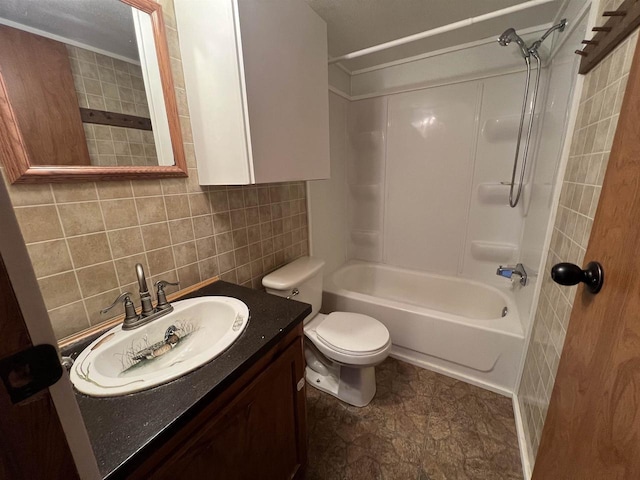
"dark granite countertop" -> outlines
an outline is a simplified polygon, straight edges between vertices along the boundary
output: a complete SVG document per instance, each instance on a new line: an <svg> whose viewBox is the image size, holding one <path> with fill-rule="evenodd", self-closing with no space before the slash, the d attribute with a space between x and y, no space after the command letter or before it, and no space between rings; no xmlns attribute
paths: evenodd
<svg viewBox="0 0 640 480"><path fill-rule="evenodd" d="M253 364L307 316L312 311L309 305L271 295L258 291L219 281L181 298L217 295L235 297L246 303L250 311L250 321L244 333L231 347L220 356L194 371L166 384L144 391L119 397L105 398L89 397L76 392L76 396L88 431L102 477L110 479L121 478L132 471L148 453L152 452L168 439L246 371Z"/></svg>

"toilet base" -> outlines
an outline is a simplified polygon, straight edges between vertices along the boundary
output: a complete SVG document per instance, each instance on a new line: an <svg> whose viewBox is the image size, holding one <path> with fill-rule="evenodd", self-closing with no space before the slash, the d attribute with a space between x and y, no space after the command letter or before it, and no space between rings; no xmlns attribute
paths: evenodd
<svg viewBox="0 0 640 480"><path fill-rule="evenodd" d="M375 371L375 367L354 368L336 365L327 375L323 375L315 371L307 365L305 377L308 384L322 391L332 395L344 402L357 407L363 407L369 404L375 395L376 391Z"/></svg>

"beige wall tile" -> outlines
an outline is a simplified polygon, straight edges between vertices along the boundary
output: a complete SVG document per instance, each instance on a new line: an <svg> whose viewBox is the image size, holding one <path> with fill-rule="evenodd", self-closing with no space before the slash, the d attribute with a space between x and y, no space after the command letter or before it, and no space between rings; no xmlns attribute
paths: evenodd
<svg viewBox="0 0 640 480"><path fill-rule="evenodd" d="M214 230L216 234L227 232L232 229L230 215L227 211L223 213L215 213L213 216L213 220Z"/></svg>
<svg viewBox="0 0 640 480"><path fill-rule="evenodd" d="M105 225L108 230L128 227L138 225L138 214L136 208L135 200L131 199L108 200L101 202L102 213L103 213Z"/></svg>
<svg viewBox="0 0 640 480"><path fill-rule="evenodd" d="M180 288L186 288L195 284L201 281L200 276L199 269L197 264L193 264L179 268L178 268L177 272L180 283Z"/></svg>
<svg viewBox="0 0 640 480"><path fill-rule="evenodd" d="M107 261L111 259L111 253L106 233L100 233L96 234L68 238L68 244L75 269Z"/></svg>
<svg viewBox="0 0 640 480"><path fill-rule="evenodd" d="M106 263L95 265L77 270L78 282L79 282L81 291L84 297L94 296L107 290L111 290L119 287L113 262L106 262Z"/></svg>
<svg viewBox="0 0 640 480"><path fill-rule="evenodd" d="M79 301L56 309L49 310L49 318L53 328L56 338L60 339L82 330L86 329L90 326L83 302Z"/></svg>
<svg viewBox="0 0 640 480"><path fill-rule="evenodd" d="M175 269L175 265L172 248L169 247L147 252L147 257L149 265L149 275L155 276L171 270Z"/></svg>
<svg viewBox="0 0 640 480"><path fill-rule="evenodd" d="M92 188L87 184L80 183L78 184L51 184L56 202L61 203L69 202L88 201L97 199L96 187Z"/></svg>
<svg viewBox="0 0 640 480"><path fill-rule="evenodd" d="M48 310L52 309L75 302L81 299L81 295L74 272L67 272L39 279L38 281L45 304Z"/></svg>
<svg viewBox="0 0 640 480"><path fill-rule="evenodd" d="M35 273L38 278L68 271L72 269L72 266L65 240L50 241L27 245L29 254Z"/></svg>
<svg viewBox="0 0 640 480"><path fill-rule="evenodd" d="M201 274L202 280L206 279L211 278L218 275L219 269L218 271L218 266L217 257L212 257L198 262Z"/></svg>
<svg viewBox="0 0 640 480"><path fill-rule="evenodd" d="M14 210L21 229L22 234L26 243L38 242L41 241L55 239L63 237L63 233L55 206L35 206L31 207L21 207Z"/></svg>
<svg viewBox="0 0 640 480"><path fill-rule="evenodd" d="M163 197L145 197L136 199L136 203L137 207L139 220L142 225L150 223L165 221L167 220Z"/></svg>
<svg viewBox="0 0 640 480"><path fill-rule="evenodd" d="M213 235L213 225L212 216L208 215L203 216L195 217L193 219L193 226L195 238L200 238Z"/></svg>
<svg viewBox="0 0 640 480"><path fill-rule="evenodd" d="M169 227L173 244L182 243L194 239L193 224L191 218L172 221L169 222Z"/></svg>
<svg viewBox="0 0 640 480"><path fill-rule="evenodd" d="M43 205L53 203L53 195L51 189L48 185L11 185L7 183L7 187L12 203L14 207L36 205Z"/></svg>
<svg viewBox="0 0 640 480"><path fill-rule="evenodd" d="M198 256L197 258L201 260L205 258L215 256L217 252L216 247L216 243L213 236L209 236L211 237L206 237L196 240L196 244Z"/></svg>
<svg viewBox="0 0 640 480"><path fill-rule="evenodd" d="M135 197L153 196L162 195L162 190L160 181L156 180L149 180L145 181L133 181L132 184Z"/></svg>
<svg viewBox="0 0 640 480"><path fill-rule="evenodd" d="M180 267L196 262L198 258L197 257L196 245L195 242L187 242L178 245L174 245L173 249L176 265L178 267Z"/></svg>
<svg viewBox="0 0 640 480"><path fill-rule="evenodd" d="M205 193L198 193L194 194L189 194L189 202L191 210L191 214L194 216L202 215L210 213L209 196Z"/></svg>
<svg viewBox="0 0 640 480"><path fill-rule="evenodd" d="M159 248L168 246L171 244L168 225L169 224L165 222L141 226L144 245L146 250L153 250Z"/></svg>
<svg viewBox="0 0 640 480"><path fill-rule="evenodd" d="M167 215L170 220L191 217L191 212L189 203L189 199L187 195L172 195L166 197L165 200L167 208Z"/></svg>
<svg viewBox="0 0 640 480"><path fill-rule="evenodd" d="M233 250L233 237L231 232L227 232L216 236L215 237L216 248L218 253L222 253L227 252Z"/></svg>
<svg viewBox="0 0 640 480"><path fill-rule="evenodd" d="M67 236L81 235L105 230L104 224L100 207L98 202L82 202L84 203L61 204L58 208L64 231Z"/></svg>
<svg viewBox="0 0 640 480"><path fill-rule="evenodd" d="M233 251L231 251L226 253L220 254L218 257L219 271L222 273L227 272L235 268L235 257Z"/></svg>
<svg viewBox="0 0 640 480"><path fill-rule="evenodd" d="M108 236L114 258L118 258L127 256L142 252L145 250L143 245L141 231L139 226L135 226L135 227L117 230L108 232Z"/></svg>
<svg viewBox="0 0 640 480"><path fill-rule="evenodd" d="M210 191L210 197L211 211L215 213L227 211L229 210L229 202L227 194L227 191Z"/></svg>
<svg viewBox="0 0 640 480"><path fill-rule="evenodd" d="M234 250L236 265L240 266L243 265L250 263L250 257L249 248L247 247L244 247Z"/></svg>

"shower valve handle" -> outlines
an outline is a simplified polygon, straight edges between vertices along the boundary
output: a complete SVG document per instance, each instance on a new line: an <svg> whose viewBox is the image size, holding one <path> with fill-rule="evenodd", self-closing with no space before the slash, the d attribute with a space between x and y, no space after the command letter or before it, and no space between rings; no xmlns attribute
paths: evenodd
<svg viewBox="0 0 640 480"><path fill-rule="evenodd" d="M603 270L601 264L597 262L590 262L584 270L574 264L565 262L554 265L551 270L551 277L553 281L559 284L567 286L577 285L579 283L584 283L591 293L596 294L601 290L604 278Z"/></svg>

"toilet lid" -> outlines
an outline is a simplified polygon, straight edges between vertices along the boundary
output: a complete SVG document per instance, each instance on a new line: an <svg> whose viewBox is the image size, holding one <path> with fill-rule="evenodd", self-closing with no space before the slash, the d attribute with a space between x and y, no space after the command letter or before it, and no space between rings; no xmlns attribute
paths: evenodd
<svg viewBox="0 0 640 480"><path fill-rule="evenodd" d="M371 317L362 314L342 312L334 312L327 316L316 329L317 337L327 345L337 350L363 354L380 350L388 344L390 337L388 330L382 323Z"/></svg>

